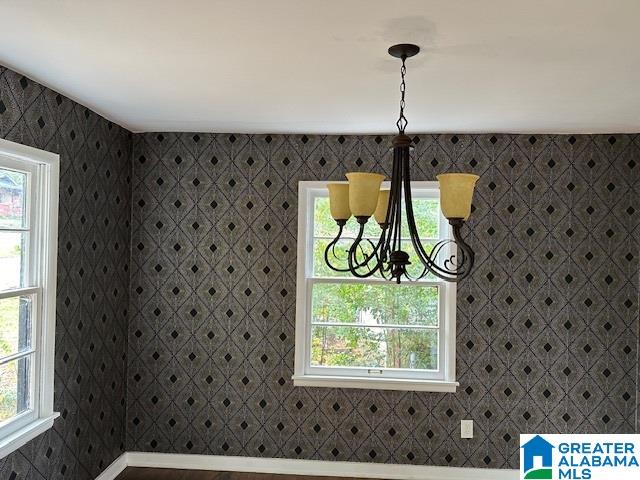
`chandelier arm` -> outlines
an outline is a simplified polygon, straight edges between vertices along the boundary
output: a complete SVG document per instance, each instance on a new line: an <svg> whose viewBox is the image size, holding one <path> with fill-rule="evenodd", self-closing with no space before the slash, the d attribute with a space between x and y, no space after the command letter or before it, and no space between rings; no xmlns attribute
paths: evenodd
<svg viewBox="0 0 640 480"><path fill-rule="evenodd" d="M437 258L440 254L441 250L447 246L448 244L453 243L453 240L449 239L445 239L439 241L433 246L429 255L430 258L433 259ZM452 269L446 268L444 269L446 270L450 270ZM453 262L451 263L457 264L457 262Z"/></svg>
<svg viewBox="0 0 640 480"><path fill-rule="evenodd" d="M466 260L466 256L464 252L458 257L463 260L459 262L453 260L457 254L452 254L449 258L444 261L445 268L438 265L433 259L437 257L442 249L447 245L451 243L457 244L454 240L447 239L440 242L434 246L430 253L427 253L418 239L413 244L419 258L426 268L437 277L446 281L453 282L460 280L466 276L468 271L465 267ZM448 268L447 264L455 265L455 269Z"/></svg>
<svg viewBox="0 0 640 480"><path fill-rule="evenodd" d="M402 232L402 204L401 200L402 196L402 180L403 176L402 153L402 148L394 148L394 160L397 164L397 174L395 179L396 183L395 200L396 211L394 239L393 251L398 251L402 249L402 242L401 238Z"/></svg>
<svg viewBox="0 0 640 480"><path fill-rule="evenodd" d="M395 156L395 149L394 147L393 152L392 170L389 203L386 214L385 223L385 232L387 235L383 243L383 246L381 250L381 258L378 260L383 263L388 261L393 246L393 242L395 227L395 220L396 216L395 212L397 207L396 196L397 187L396 183L397 173L397 162Z"/></svg>
<svg viewBox="0 0 640 480"><path fill-rule="evenodd" d="M368 255L364 255L364 250L360 244L357 245L365 258L362 262L356 264L354 268L358 269L369 264L371 260L375 257L378 268L383 269L382 264L386 256L384 249L387 227L385 223L384 225L380 225L382 230L377 244L374 244L369 238L363 238L359 243L365 240L369 243L372 249L371 253ZM353 258L357 260L357 255Z"/></svg>
<svg viewBox="0 0 640 480"><path fill-rule="evenodd" d="M475 254L471 247L466 243L462 237L461 232L462 225L464 224L464 220L460 219L451 219L450 223L452 227L453 235L456 245L462 252L464 260L468 259L468 264L459 279L465 278L469 275L473 268L475 261Z"/></svg>
<svg viewBox="0 0 640 480"><path fill-rule="evenodd" d="M358 269L364 266L368 266L368 261L360 263L354 262L357 258L357 251L363 239L363 235L365 226L365 222L359 222L360 226L357 237L349 249L347 260L348 259L349 270L354 277L361 278L367 278L373 275L377 271L380 266L378 262L374 268L369 268L369 271L365 273L358 272ZM369 260L374 257L368 256ZM375 254L375 249L373 255Z"/></svg>
<svg viewBox="0 0 640 480"><path fill-rule="evenodd" d="M380 274L385 280L389 280L385 273L385 263L388 256L387 252L386 247L388 236L387 237L388 223L380 224L382 231L378 243L375 250L377 263L377 267Z"/></svg>
<svg viewBox="0 0 640 480"><path fill-rule="evenodd" d="M356 268L367 266L370 270L369 263L375 256L377 261L376 248L378 247L371 240L367 238L363 238L363 239L357 246L356 253L355 251L354 257L357 261L357 250L359 250L361 255L364 259L362 262L356 264ZM371 254L367 254L361 243L366 242L371 246L372 250Z"/></svg>
<svg viewBox="0 0 640 480"><path fill-rule="evenodd" d="M386 222L388 226L389 235L386 242L384 251L385 251L387 257L395 246L394 234L396 222L396 211L398 207L397 196L397 179L399 175L396 147L393 151L392 172L390 194L390 204L388 208Z"/></svg>
<svg viewBox="0 0 640 480"><path fill-rule="evenodd" d="M409 153L408 150L403 162L407 171L404 176L405 189L405 207L407 211L407 220L409 228L410 236L413 246L420 260L427 269L436 276L446 281L457 281L465 275L465 270L450 270L440 267L429 254L425 251L419 238L413 210L410 185L409 162ZM463 266L462 262L459 267Z"/></svg>
<svg viewBox="0 0 640 480"><path fill-rule="evenodd" d="M379 263L384 263L388 255L386 248L388 237L387 233L388 231L388 224L386 223L381 225L382 230L378 245L378 249L379 253L377 257Z"/></svg>
<svg viewBox="0 0 640 480"><path fill-rule="evenodd" d="M405 278L411 282L421 279L424 274L424 269L423 272L418 277L414 277L408 273L409 272L405 269L403 274Z"/></svg>
<svg viewBox="0 0 640 480"><path fill-rule="evenodd" d="M429 251L428 257L431 259L437 258L443 248L450 243L454 242L449 239L439 241L432 247L430 253ZM430 272L429 265L425 265L422 261L422 257L419 257L422 264L424 268L422 272L418 278L423 278ZM448 258L445 262L445 271L455 271L446 267L447 263L451 261Z"/></svg>
<svg viewBox="0 0 640 480"><path fill-rule="evenodd" d="M465 271L458 267L455 269L444 268L440 266L433 260L438 254L443 247L452 242L447 240L440 244L431 251L431 253L427 253L419 240L413 243L417 256L425 267L425 272L418 278L422 278L429 272L441 279L450 282L455 282L466 276ZM445 265L452 262L451 258L445 260ZM455 255L450 256L455 258Z"/></svg>
<svg viewBox="0 0 640 480"><path fill-rule="evenodd" d="M446 239L436 243L428 254L429 258L433 259L438 258L442 249L444 249L447 245L451 243L456 243L450 239ZM457 266L457 262L453 260L456 256L451 254L450 258L444 259L444 268L441 267L443 271L447 272L451 272L450 275L455 275L458 271ZM424 278L430 271L439 278L443 278L430 270L428 266L424 266L423 272L421 274L419 278ZM452 269L449 264L454 265ZM460 279L457 276L456 279Z"/></svg>
<svg viewBox="0 0 640 480"><path fill-rule="evenodd" d="M346 220L341 220L337 222L339 228L338 233L334 239L327 245L324 252L325 262L330 269L337 272L344 273L349 273L352 271L348 268L340 268L335 266L330 262L329 257L329 250L335 259L339 259L335 252L335 247L341 238Z"/></svg>
<svg viewBox="0 0 640 480"><path fill-rule="evenodd" d="M346 221L338 221L339 229L337 236L326 246L324 254L325 262L331 270L342 273L349 273L353 271L349 268L340 268L333 265L329 259L329 254L330 250L335 259L339 259L335 252L335 247L342 235ZM382 242L380 240L376 246L371 241L367 239L373 249L372 253L366 257L364 261L355 265L356 270L366 265L374 256L378 259L377 249L379 250ZM384 238L384 229L381 239L382 241Z"/></svg>
<svg viewBox="0 0 640 480"><path fill-rule="evenodd" d="M357 249L359 249L361 253L364 258L361 262L356 262L355 266L356 270L362 267L367 266L374 257L378 259L377 251L380 247L380 239L377 245L373 243L370 239L364 238L357 243ZM368 242L372 249L371 254L366 254L364 249L361 244L364 241ZM354 259L357 260L357 252L354 252Z"/></svg>
<svg viewBox="0 0 640 480"><path fill-rule="evenodd" d="M380 274L384 280L390 280L391 278L392 277L388 277L386 273L389 269L384 267L384 263L382 261L380 264L381 266L379 270Z"/></svg>
<svg viewBox="0 0 640 480"><path fill-rule="evenodd" d="M339 228L338 232L335 238L329 243L325 249L324 253L325 263L331 270L344 273L349 272L349 269L343 269L336 267L330 262L329 257L329 252L330 250L334 258L338 258L335 252L335 246L341 238L346 220L337 221Z"/></svg>
<svg viewBox="0 0 640 480"><path fill-rule="evenodd" d="M386 253L384 249L385 240L386 236L387 224L381 225L382 230L381 235L379 239L378 244L375 249L376 259L376 267L380 274L384 279L388 279L387 278L384 272L385 268L385 263ZM380 254L377 254L379 250Z"/></svg>
<svg viewBox="0 0 640 480"><path fill-rule="evenodd" d="M461 255L457 255L457 251L456 254L452 254L443 261L444 268L439 266L444 272L451 272L452 275L460 275L464 272L461 268L466 263L466 258L463 251ZM451 244L455 245L455 241L451 239L445 239L435 244L429 254L429 259L437 259L443 249Z"/></svg>

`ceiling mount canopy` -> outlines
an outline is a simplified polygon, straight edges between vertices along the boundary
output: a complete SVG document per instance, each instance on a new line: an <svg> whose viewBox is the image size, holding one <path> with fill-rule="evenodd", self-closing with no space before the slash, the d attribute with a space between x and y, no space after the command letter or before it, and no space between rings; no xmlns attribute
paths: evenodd
<svg viewBox="0 0 640 480"><path fill-rule="evenodd" d="M412 44L397 44L389 47L388 52L391 56L398 58L405 59L417 55L420 51L420 47L416 45Z"/></svg>
<svg viewBox="0 0 640 480"><path fill-rule="evenodd" d="M410 169L412 145L411 138L404 133L408 123L404 114L406 85L405 81L406 69L405 60L419 53L420 47L412 44L398 44L389 48L387 53L401 60L400 111L396 124L398 131L392 142L393 158L390 190L380 189L385 175L365 172L355 172L347 173L348 184L340 183L329 184L330 211L338 227L337 235L325 248L325 261L332 270L363 278L377 276L400 283L402 279L417 280L432 274L447 281L457 281L469 275L474 263L474 252L462 237L461 229L470 214L474 188L479 176L468 173L444 173L437 176L440 187L440 204L443 215L447 218L451 226L453 238L439 241L428 249L421 242L415 219L412 200ZM358 225L358 233L344 256L340 254L338 245L342 238L344 228L351 216L355 217ZM364 236L365 226L373 215L380 228L379 238L375 242ZM422 264L422 272L416 277L410 277L406 267L416 261ZM402 244L411 246L416 258L412 258ZM405 238L404 228L408 229L409 239Z"/></svg>

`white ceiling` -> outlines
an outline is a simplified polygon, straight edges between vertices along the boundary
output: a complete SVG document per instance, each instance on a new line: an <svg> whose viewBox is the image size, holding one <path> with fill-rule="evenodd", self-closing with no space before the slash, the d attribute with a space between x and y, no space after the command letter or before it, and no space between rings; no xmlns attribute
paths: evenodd
<svg viewBox="0 0 640 480"><path fill-rule="evenodd" d="M640 132L640 2L636 0L245 0L224 1L202 0L0 0L0 62L74 99L133 131L195 131L275 133L392 133L397 116L399 63L385 52L393 43L414 42L423 47L420 55L408 61L407 88L407 113L410 132Z"/></svg>

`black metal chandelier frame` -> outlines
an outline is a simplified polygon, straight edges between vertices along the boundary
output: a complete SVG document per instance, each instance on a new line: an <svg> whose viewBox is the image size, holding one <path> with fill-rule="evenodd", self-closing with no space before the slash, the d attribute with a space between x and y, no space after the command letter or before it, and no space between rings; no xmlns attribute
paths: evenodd
<svg viewBox="0 0 640 480"><path fill-rule="evenodd" d="M336 249L342 237L347 220L336 220L338 227L337 235L327 246L324 253L325 263L335 272L348 273L358 278L367 278L377 274L386 279L400 283L403 278L413 281L421 279L430 274L449 282L456 282L466 277L471 272L474 262L474 252L462 237L461 230L464 223L464 218L448 218L454 238L440 240L428 252L422 244L415 220L412 201L410 166L412 146L411 138L404 133L408 123L404 113L405 105L405 91L406 59L415 55L420 51L418 46L410 44L400 44L389 47L389 54L401 60L400 114L396 125L399 133L392 140L393 159L389 201L385 222L380 223L381 232L378 241L374 242L364 236L365 227L370 217L355 216L359 227L357 235L346 252L346 266L336 266L335 262L345 263L344 255L340 258ZM411 244L423 268L420 274L415 277L409 275L407 268L411 263L409 254L403 248L402 228L403 208L403 197L406 220Z"/></svg>

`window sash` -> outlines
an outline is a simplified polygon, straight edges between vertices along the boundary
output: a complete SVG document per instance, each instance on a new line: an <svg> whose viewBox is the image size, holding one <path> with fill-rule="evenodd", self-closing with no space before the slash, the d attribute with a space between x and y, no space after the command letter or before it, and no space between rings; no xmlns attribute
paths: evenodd
<svg viewBox="0 0 640 480"><path fill-rule="evenodd" d="M40 165L34 162L22 161L0 154L0 168L26 174L26 180L24 193L26 201L25 209L26 211L25 221L26 225L22 227L0 227L0 232L15 233L26 233L26 256L24 259L24 267L26 274L24 279L25 285L20 285L20 288L37 286L38 278L37 265L38 267L37 236L40 232L37 231L39 208L39 191L42 187L39 174L41 169Z"/></svg>
<svg viewBox="0 0 640 480"><path fill-rule="evenodd" d="M331 366L315 366L311 365L312 345L312 326L341 326L348 327L353 325L335 322L331 324L320 322L313 322L312 318L313 300L313 289L315 285L324 283L329 284L355 284L388 285L388 281L380 279L324 278L311 277L306 279L306 307L305 347L304 374L373 378L379 378L383 375L393 378L422 379L444 380L446 375L444 368L445 364L446 346L444 339L447 331L447 323L444 318L446 297L443 291L441 282L429 281L416 282L423 286L432 286L438 288L438 326L418 326L422 330L433 330L438 332L438 345L437 368L433 370L393 368L387 367L353 367ZM380 328L415 328L414 324L382 324L374 325L357 324L353 326Z"/></svg>

